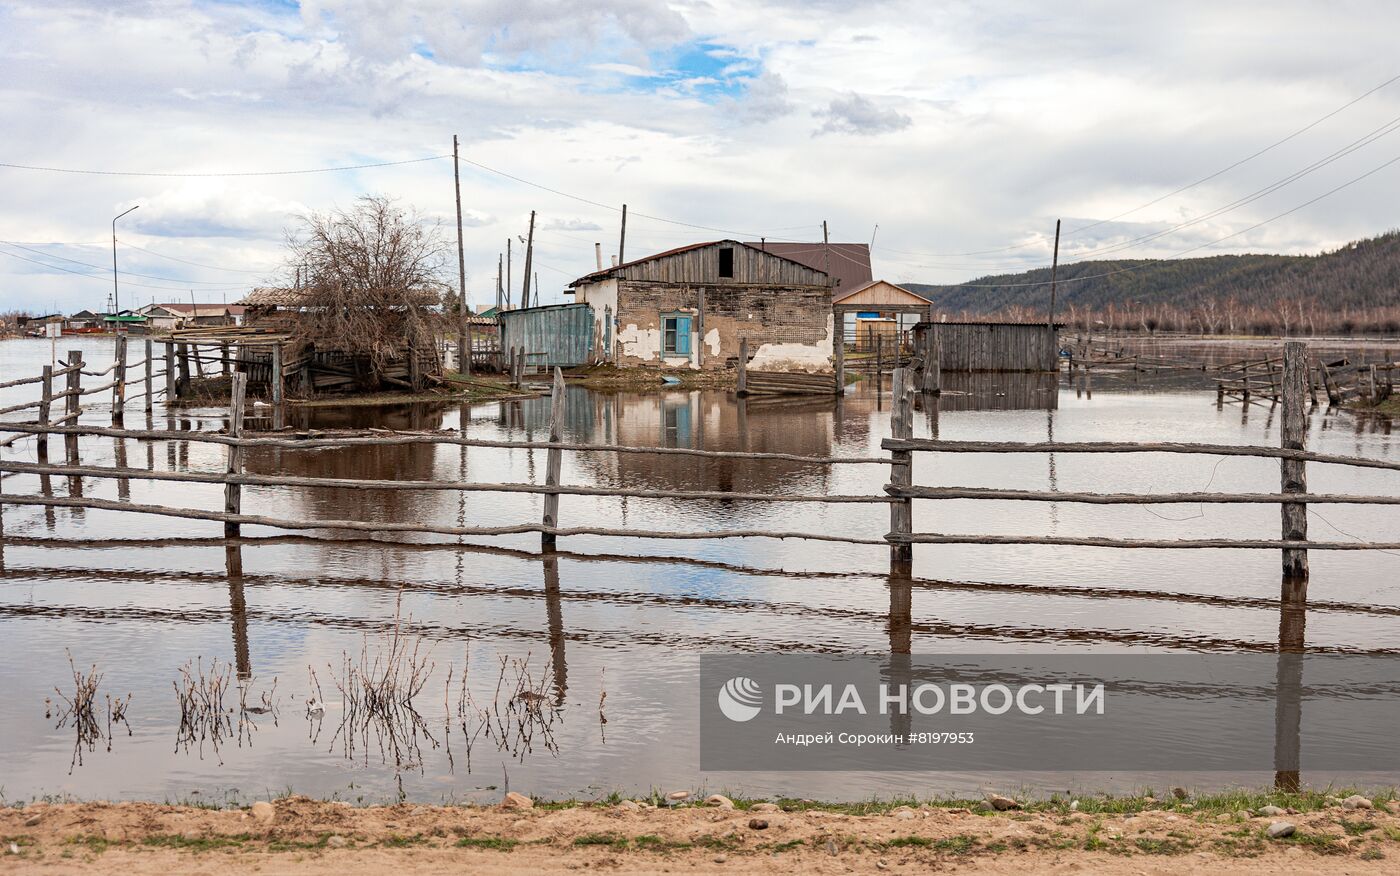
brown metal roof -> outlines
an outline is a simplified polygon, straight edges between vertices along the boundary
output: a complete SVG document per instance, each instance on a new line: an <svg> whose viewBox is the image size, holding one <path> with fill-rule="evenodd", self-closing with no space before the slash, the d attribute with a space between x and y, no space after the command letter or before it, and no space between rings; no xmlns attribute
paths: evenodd
<svg viewBox="0 0 1400 876"><path fill-rule="evenodd" d="M795 262L818 271L823 271L821 265L775 251L772 244L768 244L766 248L758 243L747 243L730 239L722 239L691 244L658 253L652 254L585 275L568 284L570 288L607 277L624 268L652 260L676 255L705 247L723 243L749 247L789 261ZM859 246L866 249L866 275L869 280L868 248L861 244L851 246ZM830 275L836 276L835 265L836 259L833 254L833 269Z"/></svg>
<svg viewBox="0 0 1400 876"><path fill-rule="evenodd" d="M802 264L810 268L824 272L837 281L834 296L839 297L873 280L870 250L868 244L860 243L748 242L747 245Z"/></svg>

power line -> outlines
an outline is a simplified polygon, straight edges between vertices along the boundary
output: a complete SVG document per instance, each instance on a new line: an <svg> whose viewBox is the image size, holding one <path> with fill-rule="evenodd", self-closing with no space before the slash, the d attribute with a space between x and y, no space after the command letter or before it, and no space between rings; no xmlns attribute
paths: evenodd
<svg viewBox="0 0 1400 876"><path fill-rule="evenodd" d="M60 271L91 279L99 280L105 283L109 279L106 276L91 274L36 260L0 248L0 254L42 266L48 269ZM130 281L125 284L131 286L154 289L167 292L176 291L170 287L160 286ZM219 291L233 291L248 288L244 286L234 286L205 290L210 292Z"/></svg>
<svg viewBox="0 0 1400 876"><path fill-rule="evenodd" d="M1150 233L1098 250L1092 250L1079 257L1098 256L1131 248L1141 242L1145 242L1163 237L1182 229L1219 216L1266 196L1343 157L1400 129L1400 115L1359 139L1298 171L1235 201L1161 231Z"/></svg>
<svg viewBox="0 0 1400 876"><path fill-rule="evenodd" d="M405 165L451 158L451 155L436 155L426 157L396 161L371 163L345 166L268 171L206 172L158 172L82 169L0 162L0 167L33 171L88 175L136 177L181 178L214 178L279 176L330 173Z"/></svg>
<svg viewBox="0 0 1400 876"><path fill-rule="evenodd" d="M620 213L620 207L600 202L535 182L481 163L463 156L458 156L459 161L488 172L552 194L596 207ZM739 231L677 220L634 211L629 211L629 218L636 217L678 226L721 233L738 237L761 237L766 236L759 232Z"/></svg>
<svg viewBox="0 0 1400 876"><path fill-rule="evenodd" d="M277 269L254 270L234 268L210 265L174 257L122 241L118 241L122 246L162 258L189 265L220 271L265 275Z"/></svg>
<svg viewBox="0 0 1400 876"><path fill-rule="evenodd" d="M1357 183L1400 161L1400 154L1383 163L1301 204L1252 225L1211 241L1174 253L1162 259L1145 260L1153 263L1168 259L1174 259L1223 242L1262 227L1307 207ZM1050 280L1031 282L990 284L948 284L938 288L998 288L1031 287L1049 285ZM1144 269L1148 264L1130 266L1098 274L1067 278L1060 277L1058 283L1075 282L1106 277Z"/></svg>
<svg viewBox="0 0 1400 876"><path fill-rule="evenodd" d="M1065 237L1121 218L1161 202L1212 180L1255 159L1303 134L1365 99L1400 80L1399 73L1344 104L1274 142L1219 170L1161 196L1106 219L1096 221L1067 231ZM1038 235L1041 239L996 248L973 251L934 253L908 251L886 248L889 252L931 258L971 256L994 254L1043 245L1045 241L1043 235Z"/></svg>
<svg viewBox="0 0 1400 876"><path fill-rule="evenodd" d="M122 276L137 277L164 281L177 284L177 288L182 287L186 288L190 285L217 286L226 286L231 285L226 281L201 281L142 274L123 270L116 272ZM49 253L30 247L8 241L0 240L0 244L12 246L45 257L83 266L106 272L106 265L97 265Z"/></svg>

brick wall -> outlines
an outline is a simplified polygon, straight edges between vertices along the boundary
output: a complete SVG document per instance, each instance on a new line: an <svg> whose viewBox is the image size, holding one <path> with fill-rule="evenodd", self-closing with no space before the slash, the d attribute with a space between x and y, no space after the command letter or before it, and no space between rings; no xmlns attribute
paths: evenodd
<svg viewBox="0 0 1400 876"><path fill-rule="evenodd" d="M782 286L731 284L706 285L623 281L619 282L618 333L621 340L633 325L641 333L660 331L662 314L677 312L697 312L703 288L704 310L697 327L703 347L702 362L705 369L726 368L738 355L740 338L747 338L751 353L765 344L786 344L817 345L828 340L831 312L831 288L824 286ZM660 355L638 343L629 344L632 355L619 354L619 364L657 364ZM718 352L704 340L717 330Z"/></svg>

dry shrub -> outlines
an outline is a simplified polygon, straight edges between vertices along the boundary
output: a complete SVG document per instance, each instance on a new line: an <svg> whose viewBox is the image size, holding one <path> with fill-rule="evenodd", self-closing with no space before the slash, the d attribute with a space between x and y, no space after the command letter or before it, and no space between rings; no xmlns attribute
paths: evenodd
<svg viewBox="0 0 1400 876"><path fill-rule="evenodd" d="M362 196L351 208L301 216L299 225L287 232L288 273L300 278L301 312L292 327L293 357L310 348L339 351L366 358L376 374L404 355L405 348L432 349L442 318L437 308L452 298L451 289L442 279L449 251L437 224L427 224L414 210L405 210L385 196Z"/></svg>

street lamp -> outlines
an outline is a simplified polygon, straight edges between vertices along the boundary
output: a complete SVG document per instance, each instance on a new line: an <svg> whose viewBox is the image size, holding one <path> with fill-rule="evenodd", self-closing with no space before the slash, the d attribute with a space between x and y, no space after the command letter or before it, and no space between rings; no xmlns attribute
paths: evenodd
<svg viewBox="0 0 1400 876"><path fill-rule="evenodd" d="M113 218L112 223L113 276L114 287L113 300L114 318L116 330L119 334L123 328L120 319L120 309L118 287L117 256L117 244L115 232L115 224L117 220L139 208L137 204Z"/></svg>

